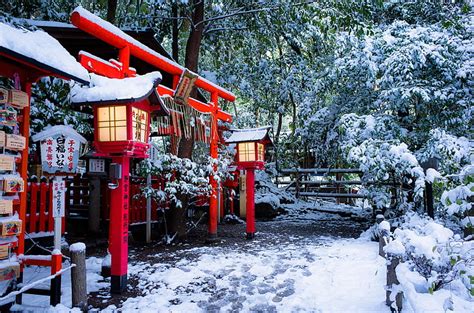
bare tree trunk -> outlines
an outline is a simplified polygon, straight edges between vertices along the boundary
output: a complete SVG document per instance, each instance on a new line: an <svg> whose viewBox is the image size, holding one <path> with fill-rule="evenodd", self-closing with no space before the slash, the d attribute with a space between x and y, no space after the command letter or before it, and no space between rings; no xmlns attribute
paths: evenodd
<svg viewBox="0 0 474 313"><path fill-rule="evenodd" d="M107 21L113 24L115 23L117 6L117 0L108 0L107 3Z"/></svg>
<svg viewBox="0 0 474 313"><path fill-rule="evenodd" d="M185 67L194 72L198 71L199 54L202 38L204 27L204 23L199 23L204 20L204 0L193 0L194 11L192 17L192 25L186 46L185 61ZM178 156L182 158L187 158L191 159L194 143L193 135L190 139L182 138L179 145ZM198 95L194 89L190 96L195 97Z"/></svg>
<svg viewBox="0 0 474 313"><path fill-rule="evenodd" d="M194 8L190 33L187 41L185 53L185 67L194 72L198 71L199 54L204 27L204 23L199 23L204 20L204 0L193 0L192 4ZM185 195L178 195L179 200L182 202L182 206L172 208L169 218L170 234L177 233L177 238L182 240L186 235L186 228L185 226L186 212L189 201L189 197ZM178 157L191 159L194 146L194 134L192 133L190 139L181 138L178 149ZM194 89L190 96L196 98L198 93Z"/></svg>
<svg viewBox="0 0 474 313"><path fill-rule="evenodd" d="M175 62L179 63L179 39L178 18L178 7L177 3L174 2L172 5L172 17L173 15L174 19L172 22L172 56Z"/></svg>

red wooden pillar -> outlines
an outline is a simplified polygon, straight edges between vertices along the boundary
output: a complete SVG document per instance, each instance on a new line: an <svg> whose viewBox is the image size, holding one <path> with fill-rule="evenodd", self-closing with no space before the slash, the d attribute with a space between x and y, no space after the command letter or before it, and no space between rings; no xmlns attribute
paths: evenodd
<svg viewBox="0 0 474 313"><path fill-rule="evenodd" d="M246 229L247 239L253 239L255 235L256 228L255 227L255 203L254 198L255 194L254 189L254 168L248 168L246 171L246 225Z"/></svg>
<svg viewBox="0 0 474 313"><path fill-rule="evenodd" d="M111 255L111 293L120 293L126 290L127 282L128 247L128 233L129 211L129 184L130 162L130 158L126 156L118 156L112 158L112 162L122 165L122 174L121 178L117 180L118 185L116 189L111 190L110 201L110 227L109 231L110 237L109 248Z"/></svg>
<svg viewBox="0 0 474 313"><path fill-rule="evenodd" d="M218 186L217 182L214 178L214 174L209 177L209 182L211 186L211 193L209 201L209 212L208 235L208 240L214 240L217 236L217 228L218 206L217 195L218 197ZM215 110L212 112L211 127L210 155L212 159L217 160L218 156L218 143L219 139L217 127L218 97L217 93L211 93L211 101L213 106ZM215 173L217 170L217 164L212 165Z"/></svg>

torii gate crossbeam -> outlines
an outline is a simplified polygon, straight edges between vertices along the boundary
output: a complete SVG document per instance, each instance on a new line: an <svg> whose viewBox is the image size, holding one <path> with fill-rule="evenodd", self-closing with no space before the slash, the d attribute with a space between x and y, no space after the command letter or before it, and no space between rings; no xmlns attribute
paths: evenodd
<svg viewBox="0 0 474 313"><path fill-rule="evenodd" d="M173 61L165 57L136 40L119 29L110 23L105 21L81 7L77 7L71 15L71 21L73 25L86 32L100 39L114 47L119 49L119 60L121 68L118 73L116 67L97 58L91 58L84 54L82 56L81 64L89 70L105 76L104 72L109 72L113 78L122 78L128 76L134 76L135 73L129 69L129 61L131 55L163 71L173 75L173 89L160 85L158 91L160 95L173 93L185 68ZM189 99L189 104L198 111L212 114L210 155L213 159L217 159L218 155L218 145L219 139L217 129L219 120L231 122L233 117L228 113L221 110L218 103L219 98L230 101L235 101L236 98L234 94L198 75L195 86L204 90L211 94L210 102L207 104L192 98ZM218 210L217 205L218 185L212 174L208 179L212 188L209 204L209 214L208 235L210 239L217 237L217 218ZM215 164L213 169L217 170L217 164ZM99 73L96 69L103 68ZM98 66L89 66L94 63Z"/></svg>

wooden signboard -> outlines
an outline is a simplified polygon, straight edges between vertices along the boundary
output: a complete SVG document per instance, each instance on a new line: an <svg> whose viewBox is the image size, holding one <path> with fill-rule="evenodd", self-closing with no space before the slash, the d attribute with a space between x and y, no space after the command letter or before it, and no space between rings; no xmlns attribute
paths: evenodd
<svg viewBox="0 0 474 313"><path fill-rule="evenodd" d="M0 124L8 126L16 126L17 124L17 113L15 109L11 108L6 108L8 109L0 109Z"/></svg>
<svg viewBox="0 0 474 313"><path fill-rule="evenodd" d="M7 214L9 215L13 213L13 202L12 200L4 199L0 199L0 214L4 215Z"/></svg>
<svg viewBox="0 0 474 313"><path fill-rule="evenodd" d="M22 178L20 177L9 177L4 179L4 186L3 191L9 193L20 192L24 192L24 182Z"/></svg>
<svg viewBox="0 0 474 313"><path fill-rule="evenodd" d="M14 278L19 277L20 271L20 265L16 262L14 263L9 263L8 265L4 266L0 266L0 281L10 280Z"/></svg>
<svg viewBox="0 0 474 313"><path fill-rule="evenodd" d="M22 225L22 221L20 220L12 220L2 221L0 218L0 235L3 236L10 236L17 235L21 233Z"/></svg>
<svg viewBox="0 0 474 313"><path fill-rule="evenodd" d="M22 108L29 106L29 98L27 93L22 91L16 90L10 90L9 103L11 106L16 107L21 109Z"/></svg>
<svg viewBox="0 0 474 313"><path fill-rule="evenodd" d="M6 137L6 141L5 148L7 149L19 151L23 150L26 146L26 138L23 136L19 135L7 134Z"/></svg>
<svg viewBox="0 0 474 313"><path fill-rule="evenodd" d="M3 260L8 258L9 256L9 248L10 244L8 243L4 244L0 244L0 260Z"/></svg>
<svg viewBox="0 0 474 313"><path fill-rule="evenodd" d="M193 88L194 84L198 77L197 75L193 73L186 69L185 69L182 74L180 78L180 80L174 94L175 103L176 102L182 105L187 104L191 92Z"/></svg>
<svg viewBox="0 0 474 313"><path fill-rule="evenodd" d="M0 131L0 148L1 148L5 147L6 135L4 131Z"/></svg>
<svg viewBox="0 0 474 313"><path fill-rule="evenodd" d="M0 155L0 171L13 171L15 167L15 158L11 156L7 155Z"/></svg>
<svg viewBox="0 0 474 313"><path fill-rule="evenodd" d="M9 95L9 91L8 90L4 88L0 88L0 104L4 104L8 102Z"/></svg>

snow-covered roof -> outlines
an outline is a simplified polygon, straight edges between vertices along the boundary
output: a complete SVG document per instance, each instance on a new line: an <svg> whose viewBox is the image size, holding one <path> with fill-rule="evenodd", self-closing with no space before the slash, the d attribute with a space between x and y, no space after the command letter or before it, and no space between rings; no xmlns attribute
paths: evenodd
<svg viewBox="0 0 474 313"><path fill-rule="evenodd" d="M169 59L136 40L109 22L104 20L80 6L77 6L71 14L76 13L90 21L102 27L108 31L119 37L136 46L157 58L161 59L167 63L172 63L176 67L183 71L186 69L177 63ZM224 89L213 82L203 78L209 85L211 85L217 89ZM228 93L234 96L232 92L226 91ZM199 74L193 73L197 75Z"/></svg>
<svg viewBox="0 0 474 313"><path fill-rule="evenodd" d="M268 133L272 126L266 126L264 127L248 129L231 129L232 134L226 141L226 143L251 142L259 141L263 140L271 142L270 138Z"/></svg>
<svg viewBox="0 0 474 313"><path fill-rule="evenodd" d="M66 125L57 125L49 128L33 136L32 135L32 140L35 142L43 140L49 137L51 137L59 134L68 137L70 137L82 143L87 143L87 140L75 130L71 127Z"/></svg>
<svg viewBox="0 0 474 313"><path fill-rule="evenodd" d="M148 96L152 92L153 92L161 80L162 77L160 72L156 71L139 76L120 79L109 78L91 73L91 87L75 85L71 90L71 101L74 103L93 103L109 101L132 100L141 99Z"/></svg>
<svg viewBox="0 0 474 313"><path fill-rule="evenodd" d="M89 82L89 75L86 69L55 39L42 30L31 31L14 27L4 23L0 23L0 49L15 54L28 58L64 73L70 78L77 79L83 82Z"/></svg>

